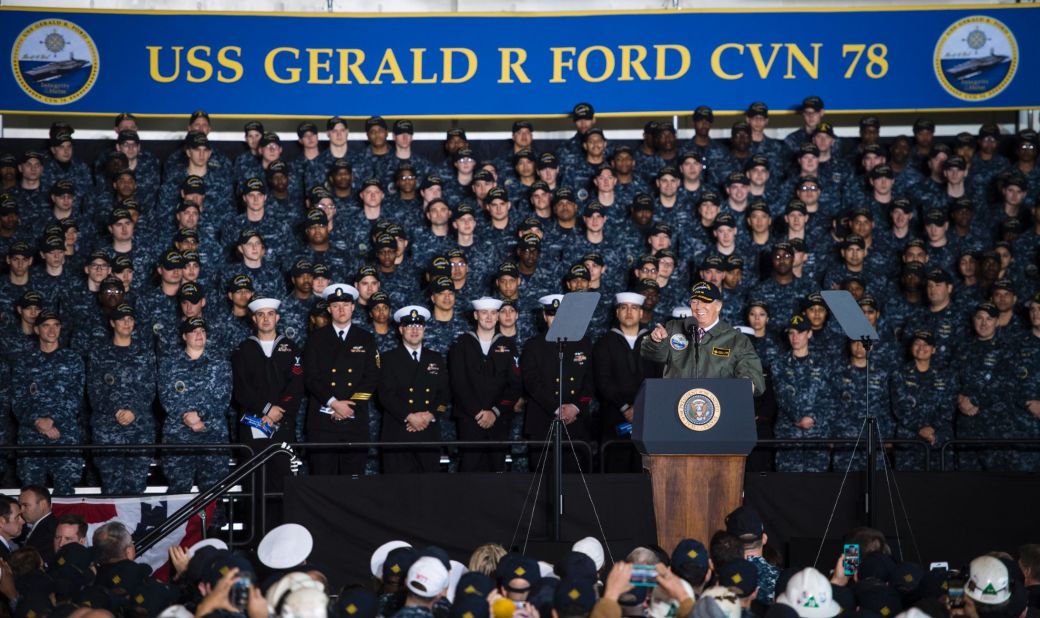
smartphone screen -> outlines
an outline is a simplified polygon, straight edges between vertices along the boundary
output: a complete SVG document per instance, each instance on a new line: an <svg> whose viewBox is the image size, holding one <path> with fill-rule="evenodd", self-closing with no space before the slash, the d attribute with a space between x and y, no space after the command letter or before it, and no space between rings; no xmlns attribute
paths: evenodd
<svg viewBox="0 0 1040 618"><path fill-rule="evenodd" d="M651 565L646 565L634 564L630 580L630 584L635 587L655 587L657 584L657 578L658 574L656 568Z"/></svg>
<svg viewBox="0 0 1040 618"><path fill-rule="evenodd" d="M860 548L859 544L845 544L843 547L843 557L844 575L848 577L854 576L858 570L860 559Z"/></svg>

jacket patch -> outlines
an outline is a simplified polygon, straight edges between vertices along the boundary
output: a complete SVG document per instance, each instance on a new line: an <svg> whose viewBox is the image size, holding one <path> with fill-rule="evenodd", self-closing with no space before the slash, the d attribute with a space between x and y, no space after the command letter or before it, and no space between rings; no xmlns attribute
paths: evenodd
<svg viewBox="0 0 1040 618"><path fill-rule="evenodd" d="M731 349L723 348L713 347L711 353L713 356L724 357L729 357L731 353Z"/></svg>

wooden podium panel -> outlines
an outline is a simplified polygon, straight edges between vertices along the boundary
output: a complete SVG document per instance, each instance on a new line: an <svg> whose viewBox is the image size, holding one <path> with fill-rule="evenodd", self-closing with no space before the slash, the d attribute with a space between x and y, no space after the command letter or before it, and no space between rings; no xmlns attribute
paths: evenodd
<svg viewBox="0 0 1040 618"><path fill-rule="evenodd" d="M742 505L742 490L746 456L644 455L642 464L651 477L658 544L669 552L683 538L693 538L699 540L707 546L713 533L724 526L725 516Z"/></svg>
<svg viewBox="0 0 1040 618"><path fill-rule="evenodd" d="M632 438L643 455L643 466L651 475L658 544L668 552L683 538L694 538L708 546L713 533L724 526L725 516L742 505L745 461L757 441L751 385L747 379L647 379L636 396Z"/></svg>

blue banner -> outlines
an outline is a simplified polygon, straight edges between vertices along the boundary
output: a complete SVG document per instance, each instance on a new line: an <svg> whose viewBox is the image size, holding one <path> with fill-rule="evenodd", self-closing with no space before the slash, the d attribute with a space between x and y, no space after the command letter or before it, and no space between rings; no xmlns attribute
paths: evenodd
<svg viewBox="0 0 1040 618"><path fill-rule="evenodd" d="M807 95L820 95L829 110L874 111L1030 108L1040 106L1040 13L1034 5L987 5L980 7L725 11L662 11L584 14L323 15L76 11L0 8L0 38L12 61L0 74L0 112L184 114L201 107L212 113L244 117L389 116L428 117L531 117L564 114L578 101L590 101L600 115L687 113L702 103L720 111L743 111L751 101L763 101L775 110L791 110Z"/></svg>

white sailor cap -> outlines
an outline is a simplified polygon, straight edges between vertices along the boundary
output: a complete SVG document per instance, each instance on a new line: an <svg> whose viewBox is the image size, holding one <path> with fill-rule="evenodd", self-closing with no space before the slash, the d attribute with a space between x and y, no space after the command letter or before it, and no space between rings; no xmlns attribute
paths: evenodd
<svg viewBox="0 0 1040 618"><path fill-rule="evenodd" d="M278 310L281 304L280 300L272 298L259 298L252 301L248 304L248 309L254 313L261 310L268 309Z"/></svg>
<svg viewBox="0 0 1040 618"><path fill-rule="evenodd" d="M616 304L633 304L641 307L645 301L645 297L644 295L632 292L622 292L615 295L615 300Z"/></svg>
<svg viewBox="0 0 1040 618"><path fill-rule="evenodd" d="M483 297L470 301L474 310L498 310L502 307L502 302L501 300L489 297Z"/></svg>

